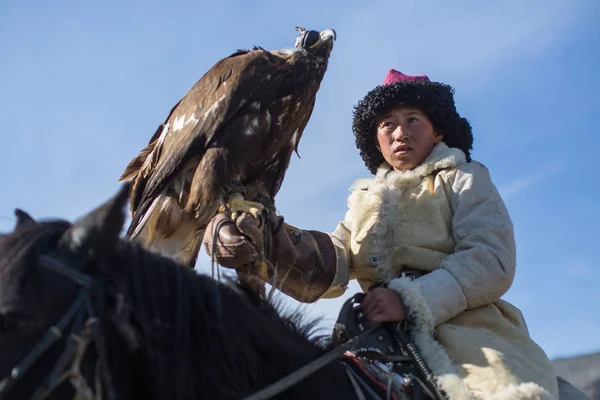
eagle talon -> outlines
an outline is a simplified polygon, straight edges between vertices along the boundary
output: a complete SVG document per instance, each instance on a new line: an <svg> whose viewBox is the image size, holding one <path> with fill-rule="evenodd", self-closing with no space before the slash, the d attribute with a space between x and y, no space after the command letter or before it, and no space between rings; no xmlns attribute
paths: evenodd
<svg viewBox="0 0 600 400"><path fill-rule="evenodd" d="M259 220L264 208L262 204L255 202L249 201L239 198L235 197L228 201L225 207L230 213L232 220L236 220L238 216L242 213L247 213L253 216L255 218Z"/></svg>

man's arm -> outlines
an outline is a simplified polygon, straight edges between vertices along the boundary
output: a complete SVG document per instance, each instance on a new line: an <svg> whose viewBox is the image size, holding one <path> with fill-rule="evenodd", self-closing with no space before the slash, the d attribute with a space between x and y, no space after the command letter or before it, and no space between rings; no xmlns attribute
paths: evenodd
<svg viewBox="0 0 600 400"><path fill-rule="evenodd" d="M275 268L269 270L267 277L261 277L284 293L301 302L313 302L322 297L336 297L343 293L338 286L348 282L348 273L342 274L338 269L338 260L345 260L339 254L345 250L335 235L312 230L302 230L284 223L282 216L273 216L269 222L269 233L267 246L270 250L267 258ZM209 256L214 255L218 263L226 267L237 269L260 260L259 249L263 249L265 235L260 222L248 215L241 215L234 223L225 214L218 214L210 223L205 233L204 242ZM343 268L347 271L347 262L342 262ZM218 235L214 232L218 228Z"/></svg>

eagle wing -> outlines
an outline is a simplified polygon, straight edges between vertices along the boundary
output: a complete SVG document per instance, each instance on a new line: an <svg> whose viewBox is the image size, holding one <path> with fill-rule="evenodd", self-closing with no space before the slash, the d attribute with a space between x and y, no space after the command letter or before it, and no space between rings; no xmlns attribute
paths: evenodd
<svg viewBox="0 0 600 400"><path fill-rule="evenodd" d="M261 174L260 178L271 199L275 198L281 187L293 153L298 154L298 145L302 136L304 128L307 124L313 111L314 105L314 97L311 102L307 106L307 110L303 112L301 117L297 122L297 126L302 127L301 129L297 129L294 134L295 136L288 141L282 141L285 143L282 149L278 153L277 158L269 165L265 169Z"/></svg>
<svg viewBox="0 0 600 400"><path fill-rule="evenodd" d="M270 68L276 68L273 58L268 57L263 49L257 48L251 51L239 51L215 64L174 107L166 120L159 128L145 149L129 163L119 181L134 180L131 196L132 220L128 235L136 229L155 199L175 178L192 158L201 158L212 141L218 139L220 130L256 92L260 91Z"/></svg>
<svg viewBox="0 0 600 400"><path fill-rule="evenodd" d="M120 180L132 180L131 198L132 220L126 235L147 247L191 266L197 256L206 225L222 201L231 212L244 209L257 210L256 206L274 207L274 196L279 191L287 168L314 107L315 96L326 69L335 34L332 29L319 32L302 30L301 37L294 48L268 52L256 47L251 51L239 51L216 63L189 91L171 111L142 152L128 164ZM244 205L232 193L239 189L244 191Z"/></svg>

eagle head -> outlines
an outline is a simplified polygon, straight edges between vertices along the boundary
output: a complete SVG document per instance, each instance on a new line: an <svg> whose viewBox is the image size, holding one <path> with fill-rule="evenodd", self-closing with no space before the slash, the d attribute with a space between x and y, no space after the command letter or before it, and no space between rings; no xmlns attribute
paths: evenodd
<svg viewBox="0 0 600 400"><path fill-rule="evenodd" d="M332 29L327 29L320 32L306 29L301 27L294 28L301 34L296 38L295 49L301 50L304 54L318 58L327 60L333 47L333 43L336 38L336 32Z"/></svg>

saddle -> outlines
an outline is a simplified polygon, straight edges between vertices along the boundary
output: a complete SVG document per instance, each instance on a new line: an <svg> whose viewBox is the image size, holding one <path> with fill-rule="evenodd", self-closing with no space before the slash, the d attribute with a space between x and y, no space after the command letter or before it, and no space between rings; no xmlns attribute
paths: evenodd
<svg viewBox="0 0 600 400"><path fill-rule="evenodd" d="M362 311L361 303L366 294L358 293L345 302L341 309L333 329L332 340L336 346L344 343L360 334L364 334L362 340L349 350L344 353L343 360L355 376L365 392L370 393L370 398L381 399L409 399L420 400L441 399L446 398L435 386L432 381L432 376L424 362L416 352L416 347L411 343L406 332L406 326L402 323L386 323L377 325L368 321Z"/></svg>

